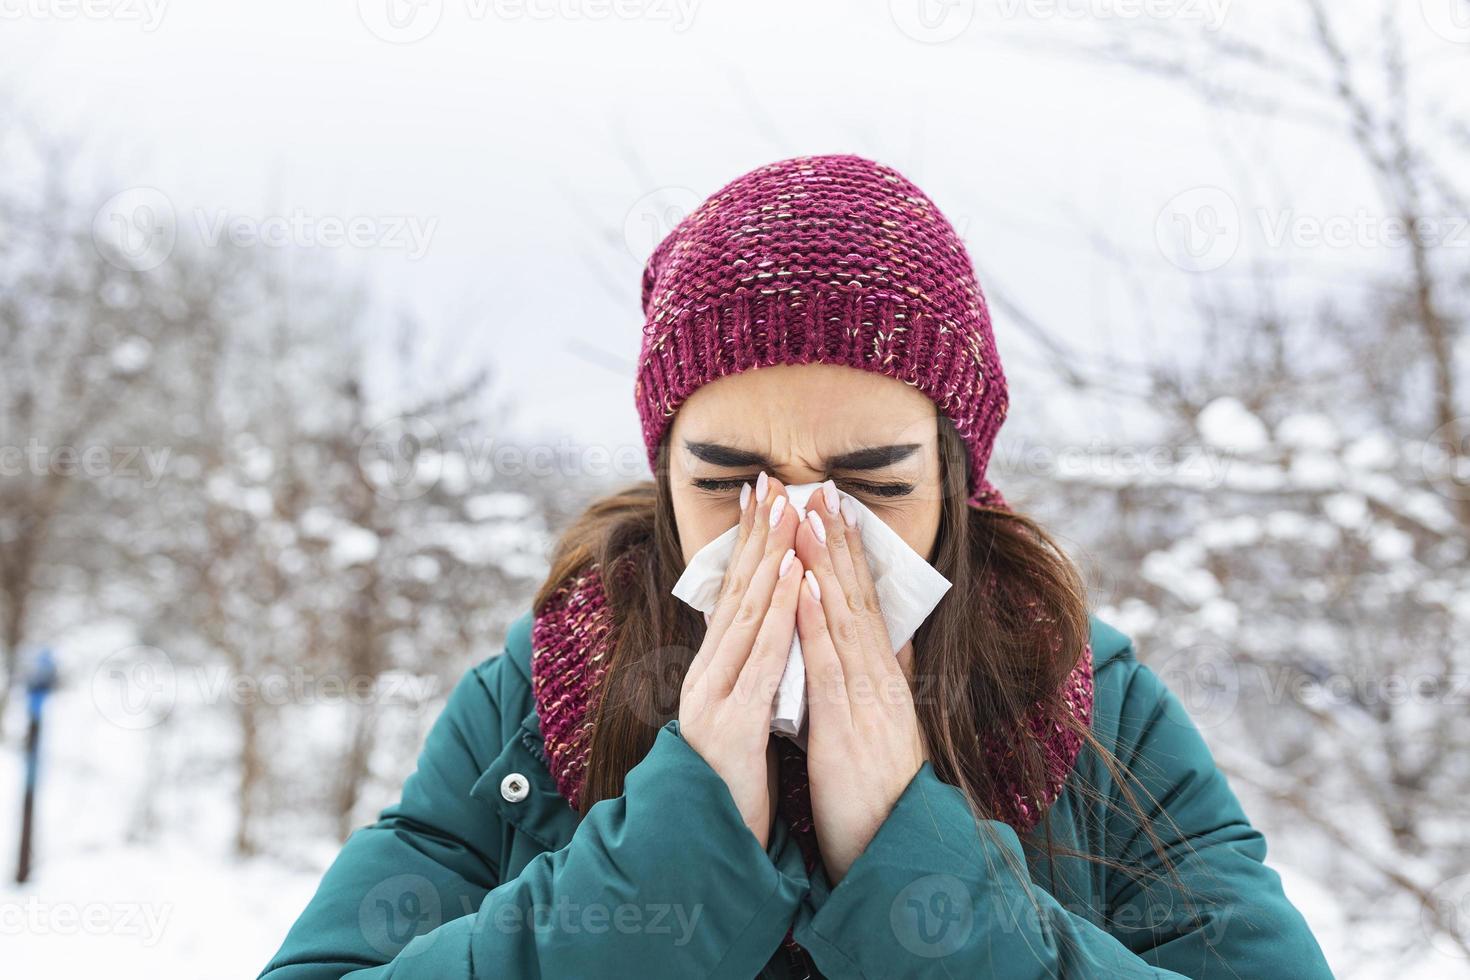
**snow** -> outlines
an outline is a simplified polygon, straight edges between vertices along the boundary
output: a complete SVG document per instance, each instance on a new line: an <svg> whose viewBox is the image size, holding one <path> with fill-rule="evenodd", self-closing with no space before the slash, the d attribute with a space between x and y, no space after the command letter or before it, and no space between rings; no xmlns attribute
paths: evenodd
<svg viewBox="0 0 1470 980"><path fill-rule="evenodd" d="M484 521L500 519L519 519L529 517L534 513L535 502L525 494L508 492L497 492L471 496L465 499L464 504L465 514L473 521Z"/></svg>
<svg viewBox="0 0 1470 980"><path fill-rule="evenodd" d="M357 564L363 564L375 558L382 542L374 532L365 528L344 524L336 529L331 540L331 558L334 565L344 568Z"/></svg>
<svg viewBox="0 0 1470 980"><path fill-rule="evenodd" d="M301 532L306 537L321 540L328 540L339 523L338 519L328 508L317 506L308 509L302 513L298 520Z"/></svg>
<svg viewBox="0 0 1470 980"><path fill-rule="evenodd" d="M1277 437L1280 444L1301 450L1311 450L1326 451L1334 449L1338 445L1339 437L1336 424L1328 416L1318 413L1299 413L1283 419L1277 427Z"/></svg>
<svg viewBox="0 0 1470 980"><path fill-rule="evenodd" d="M1157 586L1193 603L1201 603L1216 597L1220 591L1220 584L1207 570L1197 567L1192 557L1178 549L1167 552L1155 552L1145 558L1142 569L1143 577Z"/></svg>
<svg viewBox="0 0 1470 980"><path fill-rule="evenodd" d="M1259 451L1269 445L1270 437L1265 425L1238 400L1228 396L1214 399L1200 411L1197 422L1200 433L1208 444L1226 451L1245 454Z"/></svg>
<svg viewBox="0 0 1470 980"><path fill-rule="evenodd" d="M146 339L139 337L130 337L119 343L111 352L112 364L115 370L124 375L136 374L148 365L152 357L152 347Z"/></svg>
<svg viewBox="0 0 1470 980"><path fill-rule="evenodd" d="M1297 455L1291 460L1289 468L1289 482L1296 487L1309 490L1325 490L1341 485L1345 477L1342 465L1336 457L1322 453L1311 452Z"/></svg>
<svg viewBox="0 0 1470 980"><path fill-rule="evenodd" d="M254 976L266 963L291 922L313 893L318 875L265 860L237 862L185 849L134 846L120 843L104 852L74 853L47 863L42 880L31 887L0 890L0 908L6 913L0 932L6 932L5 970L11 977L102 976L117 980L169 977L205 978Z"/></svg>
<svg viewBox="0 0 1470 980"><path fill-rule="evenodd" d="M1323 499L1323 510L1332 521L1345 529L1356 530L1364 528L1368 521L1368 511L1366 501L1360 496L1354 494L1339 493L1329 495Z"/></svg>
<svg viewBox="0 0 1470 980"><path fill-rule="evenodd" d="M1355 469L1388 469L1398 461L1398 453L1394 441L1386 434L1375 432L1365 434L1349 445L1344 453L1344 463Z"/></svg>
<svg viewBox="0 0 1470 980"><path fill-rule="evenodd" d="M12 701L0 761L0 837L7 860L0 886L0 931L4 977L106 976L114 980L253 976L262 968L315 888L330 846L319 847L320 860L293 866L270 856L241 861L230 856L229 766L219 767L188 783L154 785L151 781L173 751L198 761L228 747L224 712L212 711L191 718L187 740L168 730L168 712L154 712L143 725L116 724L120 717L93 695L106 687L105 670L116 661L111 651L127 648L135 640L123 627L113 624L71 636L57 646L64 684L47 702L43 732L32 881L15 885L9 860L18 834L22 772L23 701Z"/></svg>

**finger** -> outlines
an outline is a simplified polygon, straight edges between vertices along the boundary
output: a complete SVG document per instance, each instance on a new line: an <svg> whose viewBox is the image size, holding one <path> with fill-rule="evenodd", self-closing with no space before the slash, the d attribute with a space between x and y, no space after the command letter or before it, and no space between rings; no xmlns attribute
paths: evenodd
<svg viewBox="0 0 1470 980"><path fill-rule="evenodd" d="M875 659L866 648L875 642L868 634L874 632L859 599L848 596L834 566L833 556L823 535L827 532L817 517L808 517L797 535L797 553L816 580L820 590L820 603L824 610L828 629L850 684L854 673L872 671L869 661Z"/></svg>
<svg viewBox="0 0 1470 980"><path fill-rule="evenodd" d="M755 493L751 484L745 482L740 490L740 516L737 538L724 572L715 611L704 614L706 630L701 646L686 671L686 682L691 683L704 671L728 623L728 617L720 616L720 605L724 598L736 588L736 579L740 566L740 560L755 523ZM745 591L742 583L740 591Z"/></svg>
<svg viewBox="0 0 1470 980"><path fill-rule="evenodd" d="M883 616L875 581L865 550L855 502L850 496L842 495L837 513L826 515L827 545L833 557L833 565L843 586L848 605L858 620L864 647L872 659L872 670L881 675L893 675L895 666L892 644Z"/></svg>
<svg viewBox="0 0 1470 980"><path fill-rule="evenodd" d="M763 543L764 548L744 594L737 601L727 603L729 618L711 658L709 671L714 675L715 690L726 692L730 690L749 656L754 642L768 610L785 553L791 550L796 521L793 510L785 505L783 495L777 496L766 509L767 530ZM770 526L772 514L775 518L775 527Z"/></svg>
<svg viewBox="0 0 1470 980"><path fill-rule="evenodd" d="M833 570L845 596L856 613L863 600L841 512L841 496L832 479L821 485L820 492L813 496L813 504L807 508L807 519L813 522L813 532L820 531L819 541L827 546Z"/></svg>
<svg viewBox="0 0 1470 980"><path fill-rule="evenodd" d="M842 526L840 535L842 548L849 556L860 596L865 607L881 615L876 585L865 549L863 536L855 503L848 499L841 508Z"/></svg>
<svg viewBox="0 0 1470 980"><path fill-rule="evenodd" d="M734 558L742 553L746 542L754 525L754 488L750 482L742 483L739 498L739 509L738 534L732 553L732 566ZM727 566L727 577L729 570Z"/></svg>
<svg viewBox="0 0 1470 980"><path fill-rule="evenodd" d="M745 547L756 524L756 495L750 483L741 483L739 494L739 531L735 536L735 547L731 549L731 556L725 564L725 573L720 581L720 590L714 603L714 614L704 613L705 638L719 641L719 633L725 629L725 620L718 620L720 601L732 592L744 592L744 582L738 582L738 577L741 572L741 555L745 555ZM695 657L695 663L688 666L692 670L699 661Z"/></svg>
<svg viewBox="0 0 1470 980"><path fill-rule="evenodd" d="M784 497L784 488L779 482L762 472L750 497L748 521L750 526L744 540L733 553L715 610L710 619L709 630L718 641L733 619L746 592L756 568L765 557L770 530L769 515L776 499Z"/></svg>
<svg viewBox="0 0 1470 980"><path fill-rule="evenodd" d="M804 570L793 549L787 549L778 568L778 579L771 598L770 606L732 693L740 704L752 706L763 725L769 725L773 700L788 661L796 625L796 608Z"/></svg>
<svg viewBox="0 0 1470 980"><path fill-rule="evenodd" d="M796 621L807 677L808 712L812 728L851 724L850 704L846 691L846 680L842 662L836 651L820 598L820 587L809 569L799 590Z"/></svg>

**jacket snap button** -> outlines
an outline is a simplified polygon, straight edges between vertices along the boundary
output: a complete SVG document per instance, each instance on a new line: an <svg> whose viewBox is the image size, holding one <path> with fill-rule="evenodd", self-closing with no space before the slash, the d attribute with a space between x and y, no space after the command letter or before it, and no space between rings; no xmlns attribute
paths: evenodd
<svg viewBox="0 0 1470 980"><path fill-rule="evenodd" d="M529 784L527 778L519 773L511 773L504 777L500 786L501 795L507 802L516 803L523 801L529 795Z"/></svg>

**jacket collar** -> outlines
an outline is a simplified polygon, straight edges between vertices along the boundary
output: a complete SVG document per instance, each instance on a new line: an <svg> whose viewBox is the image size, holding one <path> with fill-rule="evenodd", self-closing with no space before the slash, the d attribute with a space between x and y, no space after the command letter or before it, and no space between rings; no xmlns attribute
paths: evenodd
<svg viewBox="0 0 1470 980"><path fill-rule="evenodd" d="M546 764L542 737L536 713L533 708L523 719L498 756L484 771L471 790L471 795L496 810L504 821L548 851L558 850L569 841L579 821L579 815L559 794ZM525 781L525 796L521 799L508 798L505 788L506 780L516 775Z"/></svg>
<svg viewBox="0 0 1470 980"><path fill-rule="evenodd" d="M507 823L548 850L558 850L569 841L580 819L578 814L559 794L548 767L538 716L533 703L512 736L508 738L502 750L473 786L471 795L494 808ZM1090 619L1094 672L1110 661L1131 655L1131 642L1127 636L1093 615ZM528 693L531 679L531 631L533 619L528 613L513 623L508 633L505 655L524 680ZM512 774L519 774L527 780L527 797L517 802L506 800L501 784Z"/></svg>
<svg viewBox="0 0 1470 980"><path fill-rule="evenodd" d="M1094 674L1107 663L1115 659L1125 659L1132 654L1132 642L1125 634L1094 616L1089 615Z"/></svg>
<svg viewBox="0 0 1470 980"><path fill-rule="evenodd" d="M531 634L533 616L528 613L516 620L508 631L504 656L522 681L518 686L526 695L517 703L526 713L497 756L472 787L471 795L495 809L507 824L548 850L557 850L569 841L579 819L578 814L558 793L547 764L542 734L531 694ZM528 794L518 802L507 799L501 788L507 777L518 774L526 780ZM517 706L501 705L503 710Z"/></svg>

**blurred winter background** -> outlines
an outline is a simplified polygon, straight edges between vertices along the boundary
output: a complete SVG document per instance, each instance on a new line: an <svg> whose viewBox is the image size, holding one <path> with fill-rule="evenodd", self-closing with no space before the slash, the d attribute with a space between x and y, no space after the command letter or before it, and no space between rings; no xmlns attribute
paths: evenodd
<svg viewBox="0 0 1470 980"><path fill-rule="evenodd" d="M995 481L1060 535L1088 570L1098 608L1186 701L1272 847L1272 857L1343 978L1470 977L1470 178L1470 3L1465 0L741 0L374 0L313 4L268 0L0 0L0 784L0 958L5 976L252 977L274 951L343 837L393 798L453 679L499 646L542 574L551 536L589 498L646 475L631 394L641 260L701 197L755 164L802 153L855 151L893 164L926 188L964 234L990 296L1014 392ZM57 680L43 707L29 881L16 884L31 684L44 682L49 649Z"/></svg>

